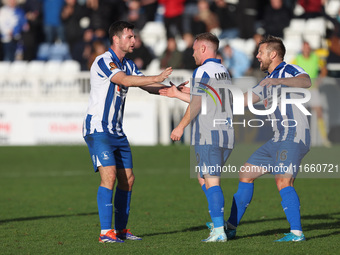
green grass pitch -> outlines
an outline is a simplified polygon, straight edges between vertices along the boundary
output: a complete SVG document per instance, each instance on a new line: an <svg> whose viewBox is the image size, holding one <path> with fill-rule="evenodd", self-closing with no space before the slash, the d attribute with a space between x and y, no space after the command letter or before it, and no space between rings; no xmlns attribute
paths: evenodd
<svg viewBox="0 0 340 255"><path fill-rule="evenodd" d="M132 147L136 180L133 192L130 217L128 227L137 235L142 237L144 241L127 241L123 244L98 244L99 226L96 199L96 195L99 182L99 174L94 174L86 146L0 147L0 254L338 254L340 239L340 178L299 178L294 182L301 201L302 224L307 241L298 243L276 243L272 242L290 230L280 203L281 200L273 178L264 178L256 181L254 197L238 229L237 238L225 243L202 243L201 240L207 237L209 232L205 225L209 218L206 199L196 180L191 178L189 172L189 147L181 145L172 146ZM312 148L310 152L304 159L303 164L319 163L340 165L340 145L329 148ZM257 144L240 145L236 146L228 163L239 167L258 146ZM225 213L229 214L233 194L237 191L238 179L222 179L222 187L225 197Z"/></svg>

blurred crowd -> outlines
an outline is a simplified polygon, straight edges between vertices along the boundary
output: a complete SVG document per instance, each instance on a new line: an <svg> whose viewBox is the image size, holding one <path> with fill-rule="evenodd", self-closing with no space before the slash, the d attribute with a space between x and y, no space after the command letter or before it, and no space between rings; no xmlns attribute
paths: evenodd
<svg viewBox="0 0 340 255"><path fill-rule="evenodd" d="M47 60L56 59L60 60L73 59L80 63L82 70L88 70L95 57L103 52L109 47L108 32L109 25L116 20L125 20L134 24L136 29L136 39L135 51L127 56L135 61L141 69L146 69L153 59L158 58L160 68L171 66L175 69L194 69L195 65L192 55L192 45L195 34L209 31L215 33L220 39L225 40L237 38L252 39L257 44L263 36L269 34L283 38L285 28L289 26L291 19L295 18L308 19L322 16L333 24L333 28L326 32L326 36L330 43L329 54L331 60L340 64L340 16L334 17L328 16L324 7L327 0L3 0L0 4L0 32L1 36L0 51L0 60L8 61L21 60ZM258 68L258 63L255 58L257 49L255 49L253 57L249 57L245 53L226 44L221 48L220 56L234 78L250 74L255 75ZM166 38L167 45L163 54L157 56L151 47L145 46L138 32L142 30L147 22L163 22L166 32ZM298 16L295 12L297 4L304 10ZM185 47L179 48L177 44L179 39L185 43Z"/></svg>

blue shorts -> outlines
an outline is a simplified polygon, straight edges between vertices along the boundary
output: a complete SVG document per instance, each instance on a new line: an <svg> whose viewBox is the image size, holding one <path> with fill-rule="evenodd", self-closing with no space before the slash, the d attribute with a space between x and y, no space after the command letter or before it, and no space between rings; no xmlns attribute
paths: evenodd
<svg viewBox="0 0 340 255"><path fill-rule="evenodd" d="M92 161L94 169L97 173L99 166L116 166L117 169L122 168L133 168L131 150L126 136L115 136L111 134L105 133L95 133L85 136L84 138L88 146Z"/></svg>
<svg viewBox="0 0 340 255"><path fill-rule="evenodd" d="M259 166L273 174L281 174L290 173L295 178L299 170L299 168L302 158L306 155L309 150L309 146L305 145L303 142L297 143L290 141L272 142L274 141L270 140L253 153L247 161L247 163L254 165Z"/></svg>
<svg viewBox="0 0 340 255"><path fill-rule="evenodd" d="M223 167L231 153L232 149L229 149L211 145L195 145L195 151L197 163L197 167L199 168L200 175L203 179L204 175L209 174L213 176L221 176L221 173L223 169Z"/></svg>

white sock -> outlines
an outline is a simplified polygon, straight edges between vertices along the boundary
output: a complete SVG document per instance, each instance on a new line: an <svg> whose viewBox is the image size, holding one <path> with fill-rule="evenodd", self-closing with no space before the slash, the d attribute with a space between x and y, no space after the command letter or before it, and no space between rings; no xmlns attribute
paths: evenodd
<svg viewBox="0 0 340 255"><path fill-rule="evenodd" d="M101 230L101 234L104 235L111 229L103 229L105 230Z"/></svg>
<svg viewBox="0 0 340 255"><path fill-rule="evenodd" d="M302 231L298 230L291 230L290 232L298 236L301 236L302 235Z"/></svg>

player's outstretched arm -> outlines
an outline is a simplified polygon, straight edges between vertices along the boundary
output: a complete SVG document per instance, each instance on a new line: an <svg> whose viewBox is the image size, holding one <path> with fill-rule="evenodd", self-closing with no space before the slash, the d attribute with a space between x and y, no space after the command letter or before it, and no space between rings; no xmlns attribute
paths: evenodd
<svg viewBox="0 0 340 255"><path fill-rule="evenodd" d="M172 86L167 86L163 84L157 83L153 83L155 84L148 85L141 87L140 88L146 91L151 94L161 95L161 90L164 89L166 89L162 92L163 94L163 96L165 96L164 94L167 88L169 88ZM182 91L183 88L182 87L186 85L188 82L188 81L180 84L177 88ZM175 85L171 82L170 80L170 84L173 85ZM189 90L190 93L190 88L188 88ZM190 97L189 95L189 99L190 101Z"/></svg>
<svg viewBox="0 0 340 255"><path fill-rule="evenodd" d="M262 80L259 84L260 86L264 87L264 86L281 85L285 85L289 87L309 88L312 85L311 82L309 75L305 74L301 74L295 77L281 78L267 78Z"/></svg>
<svg viewBox="0 0 340 255"><path fill-rule="evenodd" d="M172 98L177 98L185 102L189 103L190 101L190 94L186 93L180 91L176 86L172 85L173 86L163 88L159 90L159 94L163 96L166 96Z"/></svg>
<svg viewBox="0 0 340 255"><path fill-rule="evenodd" d="M179 90L184 93L190 94L190 88L185 86L190 82L188 81L182 82L181 84L177 86L172 82L170 80L170 85L176 86L178 90Z"/></svg>
<svg viewBox="0 0 340 255"><path fill-rule="evenodd" d="M154 76L145 76L127 75L123 72L119 72L112 77L111 80L114 83L122 85L128 87L137 87L146 86L151 84L163 82L172 72L172 68L168 66L163 72L158 75Z"/></svg>

